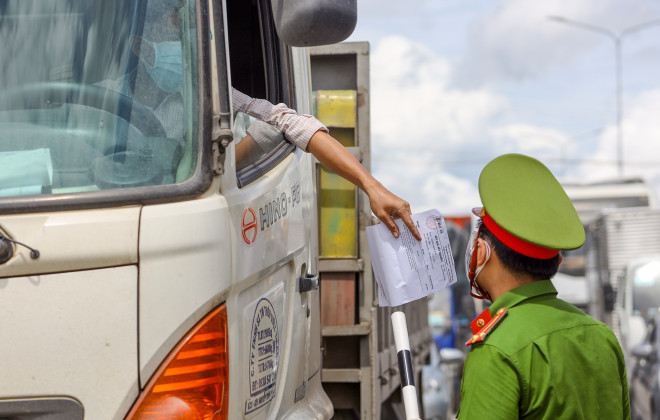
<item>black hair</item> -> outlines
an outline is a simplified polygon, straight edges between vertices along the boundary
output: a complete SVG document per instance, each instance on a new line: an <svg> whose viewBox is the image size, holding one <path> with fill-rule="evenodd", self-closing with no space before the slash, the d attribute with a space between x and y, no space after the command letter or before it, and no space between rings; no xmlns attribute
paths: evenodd
<svg viewBox="0 0 660 420"><path fill-rule="evenodd" d="M526 256L515 251L503 243L482 223L480 236L487 240L507 270L513 274L519 276L525 276L530 277L535 280L543 280L550 279L557 273L560 261L559 254L549 259L538 259Z"/></svg>

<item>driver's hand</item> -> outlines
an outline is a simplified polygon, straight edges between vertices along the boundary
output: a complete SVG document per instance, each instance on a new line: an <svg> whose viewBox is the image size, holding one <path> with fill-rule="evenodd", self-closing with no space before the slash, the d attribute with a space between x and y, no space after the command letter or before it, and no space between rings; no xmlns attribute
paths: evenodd
<svg viewBox="0 0 660 420"><path fill-rule="evenodd" d="M377 185L367 191L369 198L372 211L388 228L396 239L400 234L394 219L401 218L410 231L417 240L421 242L421 237L411 218L412 213L408 202L400 198L378 183Z"/></svg>

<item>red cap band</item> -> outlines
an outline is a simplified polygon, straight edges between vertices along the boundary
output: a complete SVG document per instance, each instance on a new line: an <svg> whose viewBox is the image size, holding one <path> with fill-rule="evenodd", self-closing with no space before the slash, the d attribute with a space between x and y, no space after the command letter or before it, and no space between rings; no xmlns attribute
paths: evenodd
<svg viewBox="0 0 660 420"><path fill-rule="evenodd" d="M548 259L552 258L558 254L559 250L551 249L536 245L522 239L510 233L498 225L484 209L482 218L483 222L490 231L504 244L515 251L521 254L532 258L541 259Z"/></svg>

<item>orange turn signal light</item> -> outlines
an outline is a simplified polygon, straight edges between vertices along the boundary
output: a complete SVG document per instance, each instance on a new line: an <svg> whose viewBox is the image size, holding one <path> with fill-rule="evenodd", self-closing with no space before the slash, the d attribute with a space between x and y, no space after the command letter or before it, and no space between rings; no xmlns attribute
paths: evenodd
<svg viewBox="0 0 660 420"><path fill-rule="evenodd" d="M221 305L195 326L170 354L153 376L127 416L126 420L163 420L167 419L190 420L227 420L228 394L227 320L226 305Z"/></svg>

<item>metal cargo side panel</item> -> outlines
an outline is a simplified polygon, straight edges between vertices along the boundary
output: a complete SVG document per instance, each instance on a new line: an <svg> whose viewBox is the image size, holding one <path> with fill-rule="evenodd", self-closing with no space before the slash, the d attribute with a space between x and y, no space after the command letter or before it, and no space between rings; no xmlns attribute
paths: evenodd
<svg viewBox="0 0 660 420"><path fill-rule="evenodd" d="M319 168L319 192L320 222L319 226L320 256L332 258L358 258L357 234L356 189L353 184L328 170L324 168ZM317 90L314 95L315 113L318 119L328 127L331 134L337 138L345 147L355 147L355 129L357 122L357 92L353 90Z"/></svg>
<svg viewBox="0 0 660 420"><path fill-rule="evenodd" d="M356 116L357 92L354 90L319 90L314 92L314 105L316 117L328 127L347 128L356 128Z"/></svg>
<svg viewBox="0 0 660 420"><path fill-rule="evenodd" d="M606 213L604 219L606 225L609 266L611 270L623 270L630 259L660 252L660 211L630 211Z"/></svg>
<svg viewBox="0 0 660 420"><path fill-rule="evenodd" d="M319 225L321 253L320 258L323 350L322 380L325 390L332 401L338 418L380 419L382 407L397 399L392 397L399 388L396 353L389 319L392 309L377 307L377 290L373 276L365 230L373 221L368 197L360 191L354 190L355 206L347 204L348 191L328 188L329 183L322 178L319 193L321 219ZM346 42L337 44L311 48L312 86L316 92L317 114L330 130L330 134L339 140L362 164L366 169L370 170L370 127L369 44L365 42ZM427 300L421 300L404 306L403 310L410 321L408 327L417 378L432 343L428 327ZM355 92L355 111L345 104L351 103L352 92ZM355 223L355 231L352 226L337 228L342 223ZM322 100L328 100L328 109L322 109ZM351 126L355 114L355 127ZM321 177L326 175L320 170Z"/></svg>
<svg viewBox="0 0 660 420"><path fill-rule="evenodd" d="M356 316L356 300L357 286L356 273L352 272L326 272L321 274L321 283L322 287L321 302L321 326L351 326L355 324Z"/></svg>
<svg viewBox="0 0 660 420"><path fill-rule="evenodd" d="M324 257L339 258L357 257L357 228L356 205L356 192L353 184L324 168L320 168L320 190L319 194L320 220L319 228L320 256Z"/></svg>

